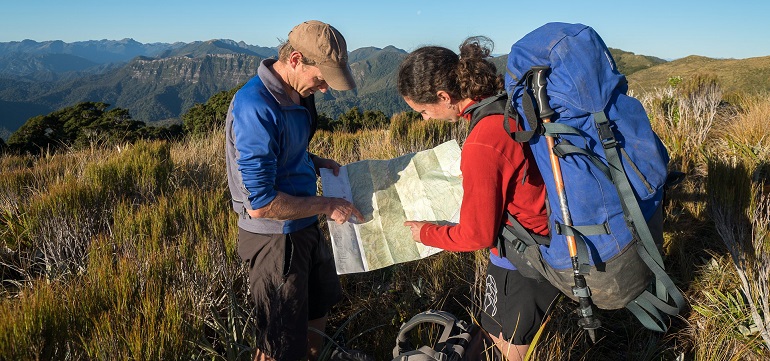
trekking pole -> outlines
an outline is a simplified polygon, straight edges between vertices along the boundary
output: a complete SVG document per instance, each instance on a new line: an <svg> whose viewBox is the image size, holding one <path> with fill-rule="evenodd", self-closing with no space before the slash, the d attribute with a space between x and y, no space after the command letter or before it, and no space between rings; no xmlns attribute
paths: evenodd
<svg viewBox="0 0 770 361"><path fill-rule="evenodd" d="M580 317L577 324L587 331L591 340L595 343L595 330L600 327L600 321L593 316L593 308L590 290L586 283L585 277L580 272L580 267L578 258L577 245L574 235L565 235L573 268L575 286L572 289L573 295L577 297L579 305L576 311ZM532 85L535 101L538 106L540 117L544 123L550 123L554 112L549 103L546 91L547 77L550 67L546 66L532 66L533 78ZM548 147L552 171L564 224L572 227L572 222L569 210L559 159L554 153L555 141L554 137L545 135Z"/></svg>

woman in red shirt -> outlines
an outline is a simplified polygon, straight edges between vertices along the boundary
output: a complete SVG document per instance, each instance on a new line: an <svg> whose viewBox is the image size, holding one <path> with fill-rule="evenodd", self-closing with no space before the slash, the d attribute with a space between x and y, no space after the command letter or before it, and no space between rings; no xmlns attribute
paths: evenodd
<svg viewBox="0 0 770 361"><path fill-rule="evenodd" d="M418 221L406 221L415 241L450 251L473 251L486 248L491 249L486 281L486 295L480 320L482 326L509 360L523 359L549 308L560 292L547 282L523 277L507 259L500 256L494 245L507 210L529 231L542 235L548 235L548 221L545 204L545 187L529 147L515 142L502 126L503 114L494 114L482 118L473 128L463 144L461 159L464 195L460 212L460 222L455 225L440 225ZM409 54L400 66L398 76L398 90L408 105L425 119L470 120L470 115L462 115L466 108L502 90L502 79L497 74L495 65L485 59L491 55L491 40L484 37L472 37L462 43L459 56L447 48L431 46L422 47ZM518 129L514 119L510 119L512 129Z"/></svg>

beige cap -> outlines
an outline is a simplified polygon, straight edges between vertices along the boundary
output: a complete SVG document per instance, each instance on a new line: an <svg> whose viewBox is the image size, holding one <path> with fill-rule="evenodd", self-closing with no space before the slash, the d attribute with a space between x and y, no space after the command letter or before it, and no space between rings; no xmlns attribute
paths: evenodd
<svg viewBox="0 0 770 361"><path fill-rule="evenodd" d="M348 54L345 39L334 27L320 21L313 20L302 23L294 27L289 34L288 40L291 46L305 57L315 63L328 85L335 90L349 90L356 87L348 62Z"/></svg>

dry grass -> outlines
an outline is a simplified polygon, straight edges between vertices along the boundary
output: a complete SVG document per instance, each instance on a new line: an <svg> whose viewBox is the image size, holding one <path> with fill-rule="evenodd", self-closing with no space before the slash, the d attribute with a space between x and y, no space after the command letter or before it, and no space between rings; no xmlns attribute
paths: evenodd
<svg viewBox="0 0 770 361"><path fill-rule="evenodd" d="M755 354L770 347L770 174L767 170L770 159L770 142L766 128L767 116L770 112L770 101L766 98L748 99L743 105L744 115L735 119L720 130L721 136L714 141L708 153L708 179L706 183L709 202L709 213L715 224L717 232L724 242L733 265L737 280L733 282L733 290L725 291L725 295L732 293L732 297L711 295L710 301L726 308L730 312L721 312L733 316L730 320L734 326L733 331L744 341L742 345L747 351Z"/></svg>
<svg viewBox="0 0 770 361"><path fill-rule="evenodd" d="M89 149L37 156L0 156L0 194L0 359L26 360L41 359L190 359L249 360L254 335L246 272L237 254L235 216L230 210L223 157L224 135L215 131L206 136L186 139L178 143L145 142L113 148ZM719 101L720 88L705 77L692 85L665 89L642 96L654 126L673 156L672 167L688 172L687 180L669 192L666 202L666 266L693 306L663 335L646 331L625 311L600 311L600 341L592 345L577 324L572 301L557 303L533 351L532 360L584 360L607 359L644 360L758 360L770 357L767 333L769 324L768 257L768 167L770 102L767 97L745 98L730 107ZM389 361L398 327L415 314L430 308L445 309L469 321L479 312L488 253L479 251L467 253L442 252L426 259L366 273L341 276L346 297L331 313L328 334L334 339ZM353 134L318 131L310 151L346 164L363 159L386 159L425 149L455 137L461 144L468 130L464 123L421 122L405 114L394 117L390 129L366 130Z"/></svg>

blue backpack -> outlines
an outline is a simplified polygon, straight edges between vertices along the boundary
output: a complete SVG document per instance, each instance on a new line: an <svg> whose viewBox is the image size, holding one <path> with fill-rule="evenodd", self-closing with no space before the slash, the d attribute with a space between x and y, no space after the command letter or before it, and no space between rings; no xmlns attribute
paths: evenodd
<svg viewBox="0 0 770 361"><path fill-rule="evenodd" d="M550 237L542 237L528 232L509 214L510 225L502 224L497 248L526 276L545 279L578 302L579 324L590 331L599 327L599 321L593 317L592 304L601 309L628 308L649 329L663 331L667 329L666 315L677 315L685 305L684 298L666 273L657 243L662 243L662 198L669 174L667 169L669 158L665 147L651 128L646 112L639 101L627 95L627 80L619 71L605 43L592 28L581 24L549 23L529 33L513 45L509 54L505 79L506 93L486 99L467 110L472 114L471 127L486 114L506 114L503 125L515 140L529 145L545 183L548 201ZM511 131L508 116L515 117L523 130Z"/></svg>

